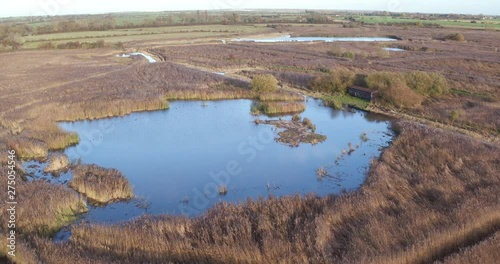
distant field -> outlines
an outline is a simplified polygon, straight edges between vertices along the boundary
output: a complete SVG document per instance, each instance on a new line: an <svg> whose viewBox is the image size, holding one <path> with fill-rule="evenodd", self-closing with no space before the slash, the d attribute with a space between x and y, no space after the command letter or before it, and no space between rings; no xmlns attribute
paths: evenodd
<svg viewBox="0 0 500 264"><path fill-rule="evenodd" d="M397 18L386 16L361 16L357 17L354 17L358 20L369 24L384 23L417 23L419 22L424 24L427 23L435 23L440 25L444 27L452 27L475 28L487 28L500 29L500 19L477 20L476 23L471 23L471 20L425 20L415 19Z"/></svg>
<svg viewBox="0 0 500 264"><path fill-rule="evenodd" d="M236 34L243 35L271 32L273 30L263 25L200 25L198 26L184 26L162 27L144 28L122 29L103 31L96 31L74 32L49 34L30 36L25 38L26 42L23 47L28 49L35 48L41 43L50 41L55 44L64 43L69 41L92 42L99 40L103 40L109 43L163 39L194 39L212 37L229 37Z"/></svg>

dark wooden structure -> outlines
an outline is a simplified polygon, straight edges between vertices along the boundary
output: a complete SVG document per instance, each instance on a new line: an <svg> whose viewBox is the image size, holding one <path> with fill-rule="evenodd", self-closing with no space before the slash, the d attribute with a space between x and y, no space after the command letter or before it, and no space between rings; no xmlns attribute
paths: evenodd
<svg viewBox="0 0 500 264"><path fill-rule="evenodd" d="M353 86L349 88L348 87L348 92L351 96L361 98L369 101L373 100L378 92L378 91L373 90L368 88L357 86Z"/></svg>

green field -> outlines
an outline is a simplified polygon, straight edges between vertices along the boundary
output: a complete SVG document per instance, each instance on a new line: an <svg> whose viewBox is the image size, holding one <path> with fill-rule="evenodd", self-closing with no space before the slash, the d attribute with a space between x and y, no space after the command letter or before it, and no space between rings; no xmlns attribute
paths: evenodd
<svg viewBox="0 0 500 264"><path fill-rule="evenodd" d="M89 42L94 42L99 40L103 40L108 43L126 42L133 41L168 40L176 40L181 39L185 40L215 37L224 38L232 37L238 35L244 35L271 32L272 30L264 25L201 25L197 26L181 26L163 27L143 28L121 29L102 31L93 31L77 32L59 33L29 36L25 37L26 42L22 47L26 49L37 48L39 44L46 42L51 42L55 44L65 43L70 41Z"/></svg>
<svg viewBox="0 0 500 264"><path fill-rule="evenodd" d="M361 21L368 24L396 23L420 23L425 24L427 23L438 24L444 27L452 27L473 28L496 29L500 29L500 19L495 19L479 20L475 23L471 23L472 20L430 20L403 18L398 18L387 16L358 16L354 17L357 21Z"/></svg>

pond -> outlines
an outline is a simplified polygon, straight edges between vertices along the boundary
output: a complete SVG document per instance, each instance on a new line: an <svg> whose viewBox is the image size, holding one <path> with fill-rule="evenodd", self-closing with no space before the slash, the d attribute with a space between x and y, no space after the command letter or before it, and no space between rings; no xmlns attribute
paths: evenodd
<svg viewBox="0 0 500 264"><path fill-rule="evenodd" d="M152 56L142 53L138 52L134 52L132 53L117 55L117 57L128 58L132 56L142 56L150 63L156 63L157 61Z"/></svg>
<svg viewBox="0 0 500 264"><path fill-rule="evenodd" d="M379 156L383 148L389 145L393 137L390 120L386 117L355 110L340 111L322 106L322 101L307 99L307 110L300 115L309 118L316 127L316 133L326 136L326 141L314 145L304 144L293 148L275 140L280 130L270 125L254 123L257 117L263 120L276 119L290 120L291 116L276 117L252 116L250 112L252 100L206 101L173 101L169 110L152 112L135 113L124 117L59 124L64 130L77 132L82 140L79 145L66 149L65 153L74 161L79 160L85 164L97 164L102 167L118 169L128 178L133 187L136 198L131 201L114 203L104 207L92 207L82 220L108 223L132 219L144 214L183 214L191 216L199 215L219 201L242 202L249 198L315 193L321 196L357 189L363 182L371 160ZM42 178L55 183L66 184L72 177L71 172L64 173L56 177L43 173L44 163L26 162L25 167L31 179ZM220 185L227 185L227 194L221 196L217 190ZM323 168L329 176L318 177L317 168Z"/></svg>
<svg viewBox="0 0 500 264"><path fill-rule="evenodd" d="M401 52L405 52L406 51L405 49L397 48L387 47L382 48L387 51Z"/></svg>
<svg viewBox="0 0 500 264"><path fill-rule="evenodd" d="M395 41L398 39L383 37L292 37L289 35L286 36L273 38L267 38L245 39L233 39L233 41L238 42L251 42L264 43L287 42L312 42L316 41L321 42L378 42Z"/></svg>

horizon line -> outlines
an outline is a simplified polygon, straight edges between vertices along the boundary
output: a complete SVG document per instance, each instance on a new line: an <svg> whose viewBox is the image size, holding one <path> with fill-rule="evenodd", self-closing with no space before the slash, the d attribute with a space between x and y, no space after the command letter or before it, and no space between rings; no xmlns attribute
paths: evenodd
<svg viewBox="0 0 500 264"><path fill-rule="evenodd" d="M429 15L436 14L443 15L441 14L457 15L480 16L478 15L488 16L499 17L500 15L495 14L475 13L465 13L443 12L425 12L403 11L396 12L392 11L384 10L372 10L350 9L318 9L310 8L312 9L296 8L253 8L233 9L230 8L226 9L195 9L173 10L149 11L130 10L128 11L112 12L80 13L71 13L52 15L27 15L1 16L0 14L0 19L19 18L53 17L75 16L98 15L124 14L129 13L153 13L186 12L206 11L213 12L241 12L264 11L303 11L301 12L310 11L327 11L350 12L361 12L365 13L382 12L386 12L390 14L422 14Z"/></svg>

